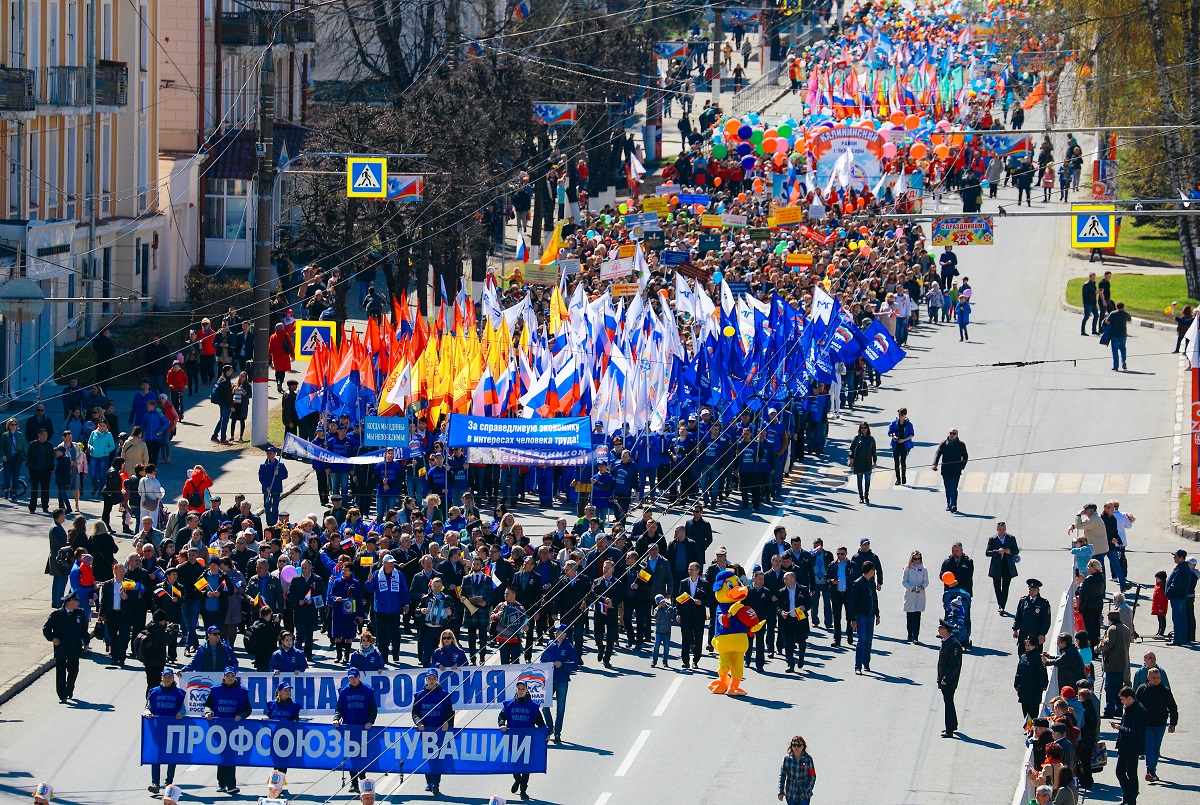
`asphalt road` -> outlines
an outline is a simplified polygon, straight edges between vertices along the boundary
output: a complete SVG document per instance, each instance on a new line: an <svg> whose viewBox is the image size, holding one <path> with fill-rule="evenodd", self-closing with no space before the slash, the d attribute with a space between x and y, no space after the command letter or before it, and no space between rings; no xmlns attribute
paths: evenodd
<svg viewBox="0 0 1200 805"><path fill-rule="evenodd" d="M1139 519L1131 538L1131 576L1142 583L1170 565L1168 551L1185 544L1168 531L1177 372L1169 333L1134 327L1127 373L1112 372L1106 350L1078 334L1078 319L1058 307L1066 277L1086 272L1087 264L1068 258L1067 219L997 220L997 246L962 249L960 267L975 290L970 343L959 343L956 328L921 326L910 339L909 357L860 408L833 425L829 454L791 479L783 509L746 518L730 510L713 515L717 539L737 562L752 558L777 519L808 542L819 534L830 549L870 535L886 570L873 676L854 676L852 652L833 649L823 628L810 641L809 665L802 677L784 675L781 660L746 678L747 698L714 697L706 689L716 661L708 658L701 673L649 669L649 657L618 654L612 673L589 666L572 682L563 747L550 749L549 774L534 776L530 791L539 801L574 804L774 802L780 759L791 735L804 735L818 767L815 803L959 803L965 795L987 805L1010 803L1023 759L1022 720L1010 683L1015 665L1010 619L998 617L985 571L984 546L997 520L1005 520L1022 547L1021 575L1040 577L1055 604L1070 579L1065 528L1082 503L1116 497ZM141 669L122 671L85 661L75 707L57 705L51 673L5 706L0 722L0 799L16 802L44 778L54 783L63 804L147 802L148 770L138 766L138 724L143 688ZM905 644L899 572L911 550L920 549L935 571L955 539L977 560L974 649L966 658L958 698L962 734L955 740L941 740L941 697L934 686L936 610L926 613L921 647ZM891 455L882 454L870 508L860 505L844 473L844 447L857 420L866 419L880 439L899 405L909 407L919 445L910 458L910 487L894 489L888 480ZM1194 760L1198 744L1192 716L1200 705L1195 686L1175 684L1185 723L1164 745L1163 784L1143 792L1142 805L1176 801L1181 791L1197 790ZM936 444L953 425L972 453L957 515L947 514L938 479L927 471ZM297 771L289 775L294 801L348 803L339 774ZM507 776L446 778L442 800L485 803L490 795L509 796ZM219 801L213 768L190 767L178 774L189 803ZM390 777L379 781L385 802L421 801L423 781ZM1175 682L1197 668L1196 652L1159 648L1160 660ZM1112 770L1101 774L1093 801L1120 800ZM264 770L246 770L240 776L246 794L263 795ZM1142 634L1154 633L1147 605L1136 618ZM1045 360L1025 367L993 367L993 363ZM42 650L40 634L29 634L30 645ZM475 723L492 726L491 713Z"/></svg>

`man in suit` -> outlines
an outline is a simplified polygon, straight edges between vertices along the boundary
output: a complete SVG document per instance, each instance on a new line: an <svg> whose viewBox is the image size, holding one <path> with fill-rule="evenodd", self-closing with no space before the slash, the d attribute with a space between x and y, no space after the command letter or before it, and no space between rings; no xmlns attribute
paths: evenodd
<svg viewBox="0 0 1200 805"><path fill-rule="evenodd" d="M687 577L690 564L702 561L701 552L698 546L687 537L685 526L681 525L675 528L673 540L669 542L664 553L673 578L673 586L677 586L678 582Z"/></svg>
<svg viewBox="0 0 1200 805"><path fill-rule="evenodd" d="M808 589L798 584L795 572L790 572L784 575L784 587L777 595L777 604L780 630L787 663L787 673L792 673L804 667L808 639L810 631L808 614L811 610L811 596Z"/></svg>
<svg viewBox="0 0 1200 805"><path fill-rule="evenodd" d="M65 566L58 561L57 557L59 550L68 546L68 536L64 526L66 514L62 508L58 508L53 513L53 524L49 532L49 551L44 574L52 576L52 607L56 609L62 606L62 601L69 578L70 566Z"/></svg>
<svg viewBox="0 0 1200 805"><path fill-rule="evenodd" d="M962 662L962 645L952 636L950 626L943 620L939 620L938 633L941 642L937 670L938 685L944 699L945 717L945 728L940 736L944 738L952 738L958 727L958 721L954 699L955 692L960 678Z"/></svg>
<svg viewBox="0 0 1200 805"><path fill-rule="evenodd" d="M772 591L765 586L765 574L760 570L756 570L753 575L753 580L743 604L753 610L761 619L765 619L774 609L774 597ZM764 643L768 642L765 635L766 629L759 629L750 636L750 645L746 654L745 665L753 664L760 673L764 671Z"/></svg>
<svg viewBox="0 0 1200 805"><path fill-rule="evenodd" d="M600 662L607 668L611 668L611 660L619 630L618 607L624 600L624 590L621 581L614 576L614 562L606 559L603 564L601 574L592 585L592 598L595 611L595 638Z"/></svg>
<svg viewBox="0 0 1200 805"><path fill-rule="evenodd" d="M681 655L684 670L690 667L697 668L702 651L702 643L706 618L705 604L711 588L700 572L701 568L699 562L692 562L688 568L688 576L677 584L676 601L681 628ZM689 665L689 652L692 659Z"/></svg>
<svg viewBox="0 0 1200 805"><path fill-rule="evenodd" d="M862 564L862 574L852 583L849 595L849 610L854 613L856 628L859 634L859 642L856 648L855 673L861 675L864 669L870 673L870 660L874 629L880 622L878 603L878 590L875 579L876 569L872 562L867 561Z"/></svg>
<svg viewBox="0 0 1200 805"><path fill-rule="evenodd" d="M698 556L697 561L703 566L706 560L706 553L713 540L713 536L711 524L703 518L703 505L698 501L692 508L693 518L686 523L685 529L686 537L697 546Z"/></svg>
<svg viewBox="0 0 1200 805"><path fill-rule="evenodd" d="M326 585L314 574L311 562L306 559L301 562L301 572L290 581L286 595L288 607L293 610L293 621L296 633L296 647L304 651L307 658L311 664L314 645L314 634L319 625L317 608L314 599L320 597Z"/></svg>
<svg viewBox="0 0 1200 805"><path fill-rule="evenodd" d="M584 635L587 625L587 601L590 588L588 581L580 572L579 564L569 559L564 568L564 574L558 581L552 596L560 613L560 623L568 626L570 642L576 647L580 665L583 665L584 645Z"/></svg>
<svg viewBox="0 0 1200 805"><path fill-rule="evenodd" d="M995 535L988 540L986 555L990 560L988 575L992 579L1000 615L1005 614L1011 580L1017 576L1016 560L1019 554L1019 548L1014 537L1007 534L1005 522L997 522Z"/></svg>
<svg viewBox="0 0 1200 805"><path fill-rule="evenodd" d="M113 578L99 585L99 620L106 626L106 641L110 648L111 665L124 668L126 661L132 626L135 619L135 601L138 597L137 590L124 588L125 576L125 568L122 564L113 563Z"/></svg>

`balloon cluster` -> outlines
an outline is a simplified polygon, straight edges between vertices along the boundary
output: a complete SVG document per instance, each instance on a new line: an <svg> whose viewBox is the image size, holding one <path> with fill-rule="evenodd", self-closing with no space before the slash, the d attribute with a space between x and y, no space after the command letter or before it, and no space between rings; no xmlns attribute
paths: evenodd
<svg viewBox="0 0 1200 805"><path fill-rule="evenodd" d="M730 156L738 158L744 170L752 171L760 157L772 160L777 168L782 168L793 151L802 154L806 147L806 141L798 123L792 118L783 119L773 125L764 125L756 113L749 113L741 118L728 117L721 121L713 135L712 156L716 159L724 159ZM755 192L761 192L761 182L756 182Z"/></svg>

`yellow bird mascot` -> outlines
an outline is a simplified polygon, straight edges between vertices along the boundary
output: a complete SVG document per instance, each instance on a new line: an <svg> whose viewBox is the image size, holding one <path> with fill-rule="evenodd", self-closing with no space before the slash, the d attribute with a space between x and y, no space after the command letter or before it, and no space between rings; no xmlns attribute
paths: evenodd
<svg viewBox="0 0 1200 805"><path fill-rule="evenodd" d="M731 570L723 570L715 576L713 593L718 603L714 636L711 642L719 657L718 678L708 686L713 693L735 696L747 695L740 685L744 673L744 657L749 647L749 635L765 627L765 621L760 621L754 610L741 603L749 591Z"/></svg>

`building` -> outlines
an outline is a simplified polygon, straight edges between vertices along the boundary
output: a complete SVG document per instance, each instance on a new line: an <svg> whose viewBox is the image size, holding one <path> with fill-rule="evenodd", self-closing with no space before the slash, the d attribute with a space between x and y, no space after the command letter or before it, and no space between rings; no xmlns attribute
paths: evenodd
<svg viewBox="0 0 1200 805"><path fill-rule="evenodd" d="M281 166L303 149L307 85L315 48L314 20L306 2L280 0L159 0L162 47L158 56L162 88L159 119L160 157L169 187L172 218L192 220L193 231L177 227L176 240L182 243L196 237L191 263L212 274L225 270L247 273L253 264L254 180L257 164L257 119L261 60L269 44L275 69L275 151ZM288 188L284 178L276 195L276 205Z"/></svg>
<svg viewBox="0 0 1200 805"><path fill-rule="evenodd" d="M159 199L157 21L160 0L1 0L0 41L5 58L0 74L0 196L7 205L0 225L0 282L21 274L37 281L47 296L62 299L154 296L156 303L172 303L182 288L182 279L166 276L162 250L167 221ZM151 304L51 302L34 323L0 327L5 347L0 352L0 395L8 397L27 395L52 377L54 348L88 336L117 314L134 314Z"/></svg>

